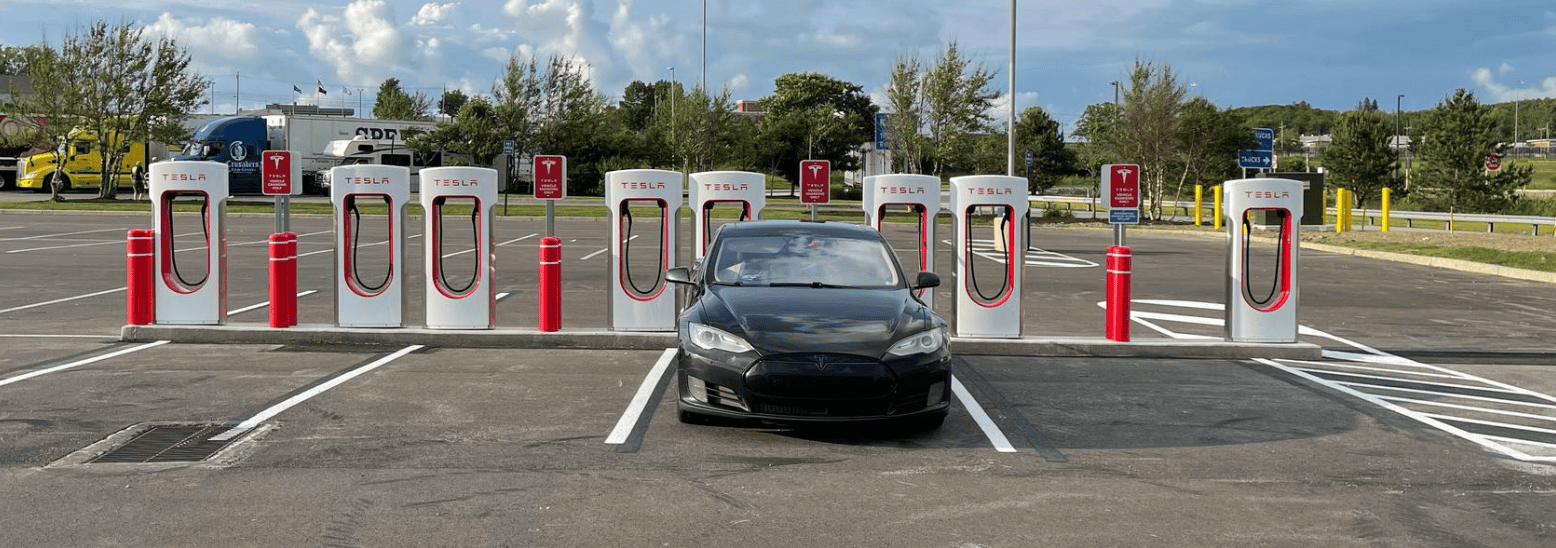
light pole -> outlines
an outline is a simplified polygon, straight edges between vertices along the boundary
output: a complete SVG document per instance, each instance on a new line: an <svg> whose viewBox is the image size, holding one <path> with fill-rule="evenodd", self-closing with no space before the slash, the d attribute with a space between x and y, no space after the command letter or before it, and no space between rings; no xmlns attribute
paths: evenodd
<svg viewBox="0 0 1556 548"><path fill-rule="evenodd" d="M670 126L671 130L671 142L673 147L675 141L676 113L675 105L676 103L676 96L679 95L678 85L678 81L675 74L675 67L671 66L667 68L672 74L672 84L669 91L672 110L672 117Z"/></svg>
<svg viewBox="0 0 1556 548"><path fill-rule="evenodd" d="M1401 105L1403 94L1398 94L1396 100L1396 131L1393 144L1396 149L1396 155L1401 155L1403 144L1400 137L1401 119Z"/></svg>
<svg viewBox="0 0 1556 548"><path fill-rule="evenodd" d="M1015 73L1016 55L1016 21L1017 11L1016 0L1011 0L1010 5L1010 61L1009 80L1010 98L1009 121L1007 129L1008 144L1007 157L1007 176L1015 176L1015 134L1016 112L1016 77Z"/></svg>
<svg viewBox="0 0 1556 548"><path fill-rule="evenodd" d="M1111 83L1114 88L1115 92L1115 96L1114 101L1115 107L1119 106L1119 99L1120 89L1121 83L1116 80Z"/></svg>

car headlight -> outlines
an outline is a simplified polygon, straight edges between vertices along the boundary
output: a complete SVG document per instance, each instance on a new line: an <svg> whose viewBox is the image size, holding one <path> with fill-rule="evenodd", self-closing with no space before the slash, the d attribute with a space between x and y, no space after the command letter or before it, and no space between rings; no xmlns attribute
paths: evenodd
<svg viewBox="0 0 1556 548"><path fill-rule="evenodd" d="M690 323L689 328L689 334L692 344L700 348L736 353L740 353L752 351L753 347L742 339L722 330L699 323Z"/></svg>
<svg viewBox="0 0 1556 548"><path fill-rule="evenodd" d="M928 354L943 348L947 341L944 329L938 327L905 338L893 344L887 351L887 355L903 357L921 353Z"/></svg>

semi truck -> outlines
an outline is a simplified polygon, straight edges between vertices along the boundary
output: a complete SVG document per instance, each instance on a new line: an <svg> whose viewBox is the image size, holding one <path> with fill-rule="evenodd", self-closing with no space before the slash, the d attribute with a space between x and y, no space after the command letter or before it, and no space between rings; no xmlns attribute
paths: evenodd
<svg viewBox="0 0 1556 548"><path fill-rule="evenodd" d="M134 141L126 142L115 137L112 142L123 148L124 155L117 172L106 177L103 171L103 151L98 147L95 134L73 129L67 138L62 164L57 152L43 152L20 159L17 169L16 187L43 192L52 188L55 178L59 178L63 189L97 188L105 179L116 180L119 186L127 187L132 184L131 174L137 166L144 170L155 156L167 153L160 145Z"/></svg>
<svg viewBox="0 0 1556 548"><path fill-rule="evenodd" d="M261 170L260 153L267 150L290 150L301 167L303 192L309 194L321 194L327 191L325 177L320 174L341 163L343 158L329 153L328 149L332 141L351 140L359 136L376 141L396 142L404 149L404 130L411 127L430 132L436 125L431 122L370 119L302 115L277 114L260 116L231 116L213 120L199 129L181 153L173 156L171 160L201 160L225 163L229 165L230 189L233 194L257 194L261 192Z"/></svg>
<svg viewBox="0 0 1556 548"><path fill-rule="evenodd" d="M372 164L404 166L410 169L410 186L413 193L419 192L419 173L423 168L440 167L447 165L473 165L473 159L466 155L440 152L442 151L418 152L406 147L405 142L388 139L373 139L359 136L353 139L333 141L326 146L325 154L337 159L337 165L368 165ZM326 170L319 173L321 185L327 190L330 185L330 173Z"/></svg>

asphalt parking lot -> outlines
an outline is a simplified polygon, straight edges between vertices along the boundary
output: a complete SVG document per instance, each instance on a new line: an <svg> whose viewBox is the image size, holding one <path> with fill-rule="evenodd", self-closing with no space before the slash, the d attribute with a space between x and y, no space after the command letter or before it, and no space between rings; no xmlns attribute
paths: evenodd
<svg viewBox="0 0 1556 548"><path fill-rule="evenodd" d="M147 344L122 342L125 229L150 227L148 215L0 213L0 272L0 491L0 533L8 545L464 546L607 545L1116 546L1549 546L1556 537L1556 402L1556 293L1547 285L1309 251L1301 259L1303 341L1323 346L1323 360L1154 359L960 355L955 374L963 388L944 427L931 432L857 428L789 429L741 425L684 425L675 420L673 394L654 373L664 351L482 349L400 345ZM1133 232L1137 339L1219 337L1225 244L1211 239ZM1101 336L1105 230L1037 228L1028 261L1023 330L1030 335ZM562 220L565 328L605 326L605 221ZM112 440L158 425L209 425L219 431L255 422L209 459L194 463L86 463ZM498 221L499 326L535 326L536 243L542 220ZM264 241L270 216L229 217L230 310L266 302ZM298 216L301 282L300 319L305 324L331 321L330 221ZM407 286L420 291L420 219L412 218ZM266 321L263 306L231 315L233 323ZM935 305L950 316L950 276ZM407 325L424 321L414 296L406 310ZM904 224L887 230L894 243L913 239ZM951 265L947 242L936 264Z"/></svg>

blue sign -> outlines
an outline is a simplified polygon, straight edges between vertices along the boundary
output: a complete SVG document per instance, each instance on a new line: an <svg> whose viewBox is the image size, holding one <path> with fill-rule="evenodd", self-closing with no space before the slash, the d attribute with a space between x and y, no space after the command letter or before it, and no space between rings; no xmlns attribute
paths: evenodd
<svg viewBox="0 0 1556 548"><path fill-rule="evenodd" d="M1265 150L1253 150L1243 149L1239 151L1238 162L1238 168L1269 169L1273 167L1273 152Z"/></svg>
<svg viewBox="0 0 1556 548"><path fill-rule="evenodd" d="M1109 224L1139 224L1139 217L1140 213L1139 209L1133 208L1123 208L1119 209L1109 209Z"/></svg>
<svg viewBox="0 0 1556 548"><path fill-rule="evenodd" d="M1257 144L1256 150L1261 151L1274 151L1274 130L1269 128L1254 128L1254 138Z"/></svg>
<svg viewBox="0 0 1556 548"><path fill-rule="evenodd" d="M507 140L504 144L504 149L503 154L512 155L514 151L515 146L515 142L512 140Z"/></svg>
<svg viewBox="0 0 1556 548"><path fill-rule="evenodd" d="M889 114L879 112L875 114L875 148L878 150L885 150L889 148L888 137L887 138Z"/></svg>

